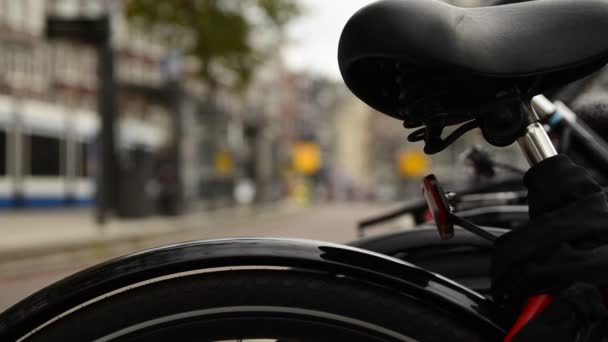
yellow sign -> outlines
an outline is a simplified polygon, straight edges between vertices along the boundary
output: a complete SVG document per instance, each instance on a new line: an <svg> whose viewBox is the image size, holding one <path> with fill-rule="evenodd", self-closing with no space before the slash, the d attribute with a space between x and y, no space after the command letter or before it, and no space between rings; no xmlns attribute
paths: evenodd
<svg viewBox="0 0 608 342"><path fill-rule="evenodd" d="M427 174L430 166L430 162L428 157L424 154L420 152L414 151L406 151L400 153L398 160L398 166L400 174L404 177L419 177L423 176Z"/></svg>
<svg viewBox="0 0 608 342"><path fill-rule="evenodd" d="M319 145L313 142L299 142L294 145L292 156L292 160L293 168L298 172L305 175L312 175L319 171L322 165L321 151Z"/></svg>
<svg viewBox="0 0 608 342"><path fill-rule="evenodd" d="M215 157L214 164L214 168L217 175L224 176L229 176L233 173L234 164L231 153L225 150L217 152Z"/></svg>

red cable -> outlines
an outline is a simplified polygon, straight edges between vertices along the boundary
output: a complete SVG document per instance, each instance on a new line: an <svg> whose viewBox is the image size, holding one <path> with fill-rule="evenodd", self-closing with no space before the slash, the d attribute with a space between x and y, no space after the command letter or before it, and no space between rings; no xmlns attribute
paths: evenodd
<svg viewBox="0 0 608 342"><path fill-rule="evenodd" d="M551 303L552 299L550 295L543 294L535 296L529 298L521 313L516 321L512 327L507 334L503 342L510 342L511 340L527 323L541 312Z"/></svg>

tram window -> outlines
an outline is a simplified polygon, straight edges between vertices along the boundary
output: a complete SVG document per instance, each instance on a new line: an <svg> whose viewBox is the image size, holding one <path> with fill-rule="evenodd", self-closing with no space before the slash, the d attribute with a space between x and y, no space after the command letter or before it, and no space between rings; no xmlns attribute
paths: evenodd
<svg viewBox="0 0 608 342"><path fill-rule="evenodd" d="M7 166L6 161L7 157L6 148L6 141L7 137L6 132L2 131L0 131L0 175L6 175L7 171Z"/></svg>
<svg viewBox="0 0 608 342"><path fill-rule="evenodd" d="M60 154L61 145L60 140L56 138L47 137L35 135L30 135L30 155L31 159L30 166L30 174L36 176L58 176L61 172L61 152Z"/></svg>
<svg viewBox="0 0 608 342"><path fill-rule="evenodd" d="M89 151L91 146L85 143L79 143L78 146L79 151L80 155L80 162L79 175L82 177L87 177L90 175L89 164L89 159L90 155Z"/></svg>

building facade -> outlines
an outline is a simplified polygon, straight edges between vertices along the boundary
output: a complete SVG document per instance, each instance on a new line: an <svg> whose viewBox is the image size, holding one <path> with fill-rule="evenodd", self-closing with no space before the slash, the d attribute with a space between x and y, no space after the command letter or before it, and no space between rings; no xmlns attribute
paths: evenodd
<svg viewBox="0 0 608 342"><path fill-rule="evenodd" d="M146 183L141 185L149 193L154 192L151 158L140 156L156 152L164 146L170 137L170 118L167 108L143 90L162 88L163 82L161 63L167 52L162 46L147 35L129 29L123 14L122 1L95 2L91 1L0 0L0 207L39 207L92 204L95 194L95 180L97 135L99 128L97 85L98 72L96 51L92 46L64 41L48 41L45 36L45 22L47 15L66 17L109 15L112 25L115 66L115 82L118 89L118 119L116 139L124 173L121 177L146 177ZM148 164L142 171L141 164Z"/></svg>

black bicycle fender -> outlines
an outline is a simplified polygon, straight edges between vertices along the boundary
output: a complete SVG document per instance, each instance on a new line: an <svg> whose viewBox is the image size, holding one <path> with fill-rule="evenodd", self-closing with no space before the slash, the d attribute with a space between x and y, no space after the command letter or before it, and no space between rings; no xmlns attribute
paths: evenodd
<svg viewBox="0 0 608 342"><path fill-rule="evenodd" d="M12 341L20 338L66 311L104 295L144 281L185 272L254 266L278 269L308 271L370 283L396 291L429 305L435 305L477 328L497 336L497 341L505 332L494 320L492 302L484 297L445 278L408 263L379 254L351 247L324 242L305 240L262 238L236 238L182 243L156 248L114 259L77 273L45 288L32 295L0 314L0 341Z"/></svg>

